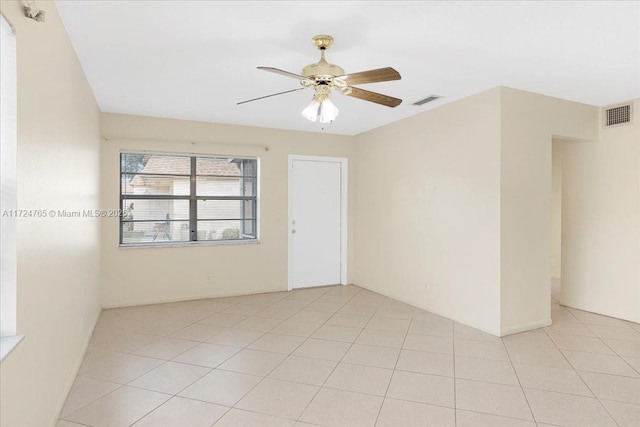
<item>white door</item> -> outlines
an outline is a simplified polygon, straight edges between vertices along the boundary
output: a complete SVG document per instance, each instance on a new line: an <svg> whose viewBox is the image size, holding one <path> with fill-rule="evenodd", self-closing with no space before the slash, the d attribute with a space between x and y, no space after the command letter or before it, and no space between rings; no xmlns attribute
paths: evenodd
<svg viewBox="0 0 640 427"><path fill-rule="evenodd" d="M297 156L290 156L289 193L289 289L345 283L346 255L346 159L320 158Z"/></svg>

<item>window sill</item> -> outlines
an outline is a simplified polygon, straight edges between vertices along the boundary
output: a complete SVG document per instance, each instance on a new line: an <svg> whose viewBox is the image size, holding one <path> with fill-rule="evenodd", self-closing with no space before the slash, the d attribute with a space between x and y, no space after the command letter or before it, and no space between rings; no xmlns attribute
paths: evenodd
<svg viewBox="0 0 640 427"><path fill-rule="evenodd" d="M24 335L14 335L10 336L0 337L0 362L4 360L17 346L24 338Z"/></svg>
<svg viewBox="0 0 640 427"><path fill-rule="evenodd" d="M188 247L209 246L214 246L260 244L260 239L246 239L244 240L218 240L220 241L213 240L209 241L187 242L186 241L180 242L160 244L151 243L145 244L119 244L119 249L146 248Z"/></svg>

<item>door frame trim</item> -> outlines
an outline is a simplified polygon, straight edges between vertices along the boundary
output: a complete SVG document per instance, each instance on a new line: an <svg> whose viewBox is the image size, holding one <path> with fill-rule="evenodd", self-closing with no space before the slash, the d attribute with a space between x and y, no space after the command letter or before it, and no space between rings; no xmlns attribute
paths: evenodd
<svg viewBox="0 0 640 427"><path fill-rule="evenodd" d="M301 155L290 154L288 157L288 216L287 220L288 242L288 289L290 292L293 288L293 244L292 229L293 205L292 201L293 187L293 162L297 160L323 162L340 163L341 199L341 220L340 233L341 237L340 276L340 284L347 285L347 247L348 193L348 158Z"/></svg>

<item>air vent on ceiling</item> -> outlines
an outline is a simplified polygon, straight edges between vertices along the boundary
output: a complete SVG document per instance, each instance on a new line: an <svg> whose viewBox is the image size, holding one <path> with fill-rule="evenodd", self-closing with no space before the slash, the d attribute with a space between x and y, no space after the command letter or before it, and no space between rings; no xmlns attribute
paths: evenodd
<svg viewBox="0 0 640 427"><path fill-rule="evenodd" d="M604 127L609 127L628 124L632 123L632 103L628 103L604 108Z"/></svg>
<svg viewBox="0 0 640 427"><path fill-rule="evenodd" d="M429 96L421 100L415 102L411 105L419 105L417 106L423 105L430 102L434 101L440 98L441 98L441 96L435 95L429 95Z"/></svg>

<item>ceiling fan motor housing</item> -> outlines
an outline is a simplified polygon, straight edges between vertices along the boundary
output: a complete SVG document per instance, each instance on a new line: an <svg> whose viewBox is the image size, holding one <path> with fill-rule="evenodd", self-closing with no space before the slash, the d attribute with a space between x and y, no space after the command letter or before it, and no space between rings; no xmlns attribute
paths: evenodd
<svg viewBox="0 0 640 427"><path fill-rule="evenodd" d="M328 63L325 59L325 50L330 47L333 41L333 37L326 35L318 35L313 38L313 43L321 52L321 60L317 63L311 64L303 68L301 75L307 78L313 78L318 82L330 82L335 77L344 75L344 69L336 65Z"/></svg>
<svg viewBox="0 0 640 427"><path fill-rule="evenodd" d="M323 58L319 63L311 64L303 68L301 75L307 78L315 78L316 81L322 81L324 80L328 81L332 80L335 76L341 76L345 74L343 68L339 67L339 66L327 63Z"/></svg>

